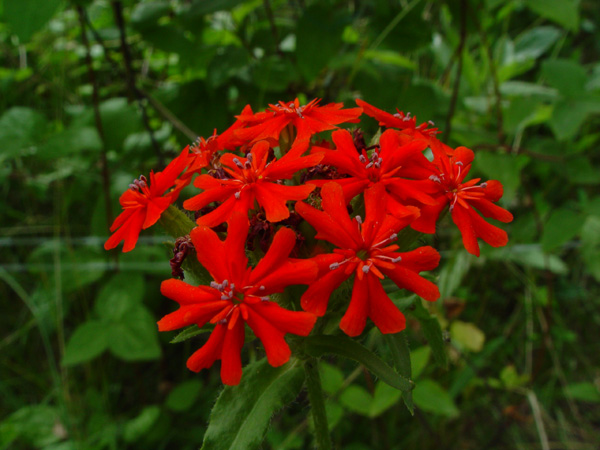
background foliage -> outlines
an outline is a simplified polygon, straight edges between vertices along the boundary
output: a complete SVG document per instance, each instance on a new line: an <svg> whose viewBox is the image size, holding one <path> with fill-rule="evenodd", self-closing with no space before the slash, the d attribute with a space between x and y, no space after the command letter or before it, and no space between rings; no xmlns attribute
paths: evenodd
<svg viewBox="0 0 600 450"><path fill-rule="evenodd" d="M478 260L462 251L454 230L441 226L438 237L446 250L437 276L443 298L431 307L447 338L448 370L435 364L445 356L426 347L428 311L413 311L427 320L409 322L407 334L413 366L415 417L410 416L397 392L347 361L328 359L322 374L334 444L343 449L536 448L594 449L600 440L600 372L598 330L600 323L600 152L600 10L594 0L411 0L252 0L125 0L3 0L0 16L0 208L2 220L0 279L0 448L35 449L198 448L203 440L209 413L221 386L216 370L190 373L183 362L204 337L168 346L174 335L157 335L155 321L173 308L159 293L159 281L170 277L167 238L147 233L133 254L106 253L101 249L120 194L135 177L160 167L197 136L224 129L248 102L257 110L278 100L323 98L323 102L344 101L348 107L357 96L383 109L410 111L424 121L431 119L443 130L442 139L454 146L465 145L477 151L475 170L483 177L501 180L505 187L504 205L514 213L509 248L485 250ZM264 448L293 449L311 447L305 393L272 420ZM382 338L368 334L362 343L384 354L392 350Z"/></svg>

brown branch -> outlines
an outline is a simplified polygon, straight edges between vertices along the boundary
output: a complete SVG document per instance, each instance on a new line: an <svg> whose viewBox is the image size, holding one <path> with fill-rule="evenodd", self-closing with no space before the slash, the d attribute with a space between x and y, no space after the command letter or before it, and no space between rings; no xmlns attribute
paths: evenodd
<svg viewBox="0 0 600 450"><path fill-rule="evenodd" d="M448 144L452 129L452 119L454 115L458 98L458 92L460 84L463 61L463 52L467 34L466 23L466 17L468 5L468 0L461 0L460 5L460 39L457 51L458 65L449 109L446 121L444 134L445 139Z"/></svg>
<svg viewBox="0 0 600 450"><path fill-rule="evenodd" d="M76 6L79 18L81 30L81 36L82 42L86 50L85 58L89 79L92 86L92 99L95 123L97 131L100 137L102 144L102 149L100 158L102 182L105 204L107 227L109 230L113 220L113 217L110 196L110 174L108 169L107 156L107 150L105 136L100 113L99 102L99 89L92 61L89 41L87 37L85 14L85 9L81 6Z"/></svg>
<svg viewBox="0 0 600 450"><path fill-rule="evenodd" d="M119 30L121 50L124 60L127 89L127 94L130 101L133 95L136 99L140 109L144 126L149 134L152 146L154 149L161 167L164 166L164 158L160 146L156 140L153 129L151 127L144 99L138 90L136 85L135 74L133 70L132 58L126 35L125 25L123 15L123 7L121 1L114 1L112 4L115 21Z"/></svg>

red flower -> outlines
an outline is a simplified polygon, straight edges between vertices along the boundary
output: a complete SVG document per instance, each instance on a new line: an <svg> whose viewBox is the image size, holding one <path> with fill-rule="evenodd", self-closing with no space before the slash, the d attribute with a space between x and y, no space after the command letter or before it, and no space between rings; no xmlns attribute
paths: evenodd
<svg viewBox="0 0 600 450"><path fill-rule="evenodd" d="M197 224L214 227L228 220L234 210L245 213L254 208L255 201L265 209L267 220L277 222L288 218L290 213L286 203L290 200L301 200L306 198L314 188L314 185L292 186L279 183L279 180L290 179L299 170L316 165L320 162L322 155L300 156L307 150L308 142L300 143L294 146L281 159L268 162L269 146L268 141L260 141L253 146L247 158L228 153L220 158L224 169L231 178L218 179L208 175L199 175L193 184L204 192L184 202L184 208L191 210L199 210L214 201L223 202L219 207L198 219Z"/></svg>
<svg viewBox="0 0 600 450"><path fill-rule="evenodd" d="M437 205L427 205L421 208L421 216L410 225L418 231L429 233L435 233L435 225L442 210L448 205L454 222L461 232L464 246L469 253L479 256L480 252L477 240L478 236L494 248L506 245L508 241L508 237L505 231L487 222L476 212L474 208L478 209L484 216L504 222L511 222L513 217L510 212L495 204L502 196L503 190L500 181L492 180L478 184L481 178L463 181L471 168L471 164L474 158L473 151L465 147L458 147L452 155L448 155L447 146L440 144L431 146L434 153L434 164L436 171L429 177L438 186Z"/></svg>
<svg viewBox="0 0 600 450"><path fill-rule="evenodd" d="M285 227L278 231L268 252L254 268L247 267L248 261L245 252L245 243L248 232L247 218L241 214L234 214L229 222L227 237L223 242L209 227L201 226L192 230L191 237L196 249L199 262L206 268L214 279L209 286L193 286L176 279L165 280L161 286L162 294L180 304L180 308L158 321L159 331L168 331L195 324L202 328L207 322L216 325L208 341L188 359L187 366L190 370L197 372L212 365L216 359L221 359L221 377L224 384L237 385L242 375L240 352L244 342L245 322L263 343L269 363L273 366L280 366L289 360L291 351L283 336L288 333L307 336L313 328L316 318L313 314L286 310L268 299L270 295L281 292L289 285L310 283L317 275L317 265L309 260L296 260L287 258L296 243L295 232Z"/></svg>
<svg viewBox="0 0 600 450"><path fill-rule="evenodd" d="M175 182L189 162L187 147L161 172L156 173L150 172L150 182L143 175L131 185L129 189L122 194L119 201L124 211L116 218L109 230L114 233L105 243L104 248L108 250L116 247L120 242L124 240L123 252L131 251L135 246L142 229L146 229L155 224L163 213L177 198L181 190L188 183L184 182ZM171 191L167 191L174 187Z"/></svg>
<svg viewBox="0 0 600 450"><path fill-rule="evenodd" d="M221 134L217 134L216 129L214 130L213 135L206 139L199 137L195 143L188 147L192 160L182 178L188 178L199 172L203 169L213 164L217 157L218 153L227 150L233 150L235 147L244 144L235 137L235 131L242 126L242 122L238 119L235 123ZM243 109L242 114L253 114L249 105Z"/></svg>
<svg viewBox="0 0 600 450"><path fill-rule="evenodd" d="M399 246L393 244L397 232L413 220L417 213L415 207L412 214L400 219L385 213L384 185L378 184L365 191L366 218L363 223L359 216L351 220L348 214L342 189L337 183L331 182L324 185L321 192L323 212L301 202L296 203L296 211L318 231L317 238L328 241L337 247L332 254L319 255L313 259L319 264L320 271L318 279L312 283L301 298L302 308L321 317L325 313L330 295L345 280L355 274L352 295L349 306L340 323L340 328L351 337L362 333L368 316L382 333L396 333L405 328L405 318L386 294L380 282L387 275L398 287L407 289L430 301L436 300L439 296L439 290L434 284L418 275L421 271L433 269L437 266L440 258L438 252L430 247L422 247L409 252L398 253Z"/></svg>
<svg viewBox="0 0 600 450"><path fill-rule="evenodd" d="M332 138L337 148L333 150L313 146L312 153L324 153L322 164L331 165L340 173L348 176L333 180L341 185L347 203L368 188L380 184L386 188L381 192L386 199L390 213L404 212L406 201L411 200L426 204L435 204L435 200L427 193L435 192L435 188L430 181L426 179L431 172L430 163L421 152L428 146L424 140L414 140L402 135L394 130L386 130L381 136L379 146L372 150L370 158L365 149L357 150L351 134L346 130L339 130L332 133ZM331 180L312 180L310 184L322 185Z"/></svg>
<svg viewBox="0 0 600 450"><path fill-rule="evenodd" d="M272 142L277 141L282 130L290 124L294 126L297 132L295 142L307 140L314 134L322 131L334 129L338 124L346 122L357 123L362 110L358 108L353 108L342 110L343 103L333 103L323 106L317 106L321 99L315 99L301 107L297 98L292 102L287 103L281 102L275 105L270 104L270 110L254 114L242 112L237 118L248 125L248 128L238 130L236 134L241 139L254 142L259 140L266 139Z"/></svg>
<svg viewBox="0 0 600 450"><path fill-rule="evenodd" d="M409 113L405 114L401 111L397 109L397 113L392 115L371 105L361 99L356 99L356 103L362 108L365 114L378 120L380 126L399 129L411 134L416 138L423 138L427 140L437 140L435 136L441 132L436 128L428 128L429 125L434 126L433 122L423 123L417 126L417 119Z"/></svg>

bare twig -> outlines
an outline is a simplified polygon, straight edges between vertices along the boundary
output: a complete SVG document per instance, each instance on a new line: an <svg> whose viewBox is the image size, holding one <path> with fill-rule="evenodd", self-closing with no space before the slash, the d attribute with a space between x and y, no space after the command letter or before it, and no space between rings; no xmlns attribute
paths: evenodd
<svg viewBox="0 0 600 450"><path fill-rule="evenodd" d="M273 11L269 0L263 0L265 11L269 22L272 35L274 40L277 53L281 56L282 52L279 46L280 42L280 38L279 35L278 30L275 23Z"/></svg>
<svg viewBox="0 0 600 450"><path fill-rule="evenodd" d="M120 33L120 38L121 50L124 60L127 88L127 95L130 100L135 97L141 112L143 124L149 134L151 142L159 161L159 166L164 166L164 158L160 146L156 140L153 129L150 124L144 99L137 88L136 83L135 76L132 65L132 59L130 49L127 43L125 25L123 15L123 7L121 1L113 1L112 5L116 23Z"/></svg>
<svg viewBox="0 0 600 450"><path fill-rule="evenodd" d="M503 144L505 142L505 138L503 128L502 103L502 96L499 87L499 81L493 53L485 32L475 13L471 10L472 18L476 26L481 39L482 44L487 55L495 98L495 107L497 126L497 134L499 143ZM478 3L478 9L482 11L482 6Z"/></svg>
<svg viewBox="0 0 600 450"><path fill-rule="evenodd" d="M530 404L532 410L542 449L545 450L550 450L548 439L544 424L541 416L541 412L538 400L536 394L531 390L527 390L527 398Z"/></svg>
<svg viewBox="0 0 600 450"><path fill-rule="evenodd" d="M113 219L110 197L110 174L108 169L107 156L107 150L104 131L101 118L99 104L99 92L98 85L93 67L89 41L87 37L85 14L85 9L81 6L76 6L79 18L81 30L81 36L82 42L86 50L85 58L90 82L92 86L92 99L95 123L97 131L100 137L102 144L102 151L100 157L102 184L104 196L106 216L107 228L111 226Z"/></svg>
<svg viewBox="0 0 600 450"><path fill-rule="evenodd" d="M452 119L454 115L458 98L458 92L460 84L463 61L463 52L467 34L466 23L466 19L467 9L469 5L467 0L461 0L460 5L460 39L456 54L458 62L450 105L447 117L444 131L444 135L446 142L449 142L452 128Z"/></svg>

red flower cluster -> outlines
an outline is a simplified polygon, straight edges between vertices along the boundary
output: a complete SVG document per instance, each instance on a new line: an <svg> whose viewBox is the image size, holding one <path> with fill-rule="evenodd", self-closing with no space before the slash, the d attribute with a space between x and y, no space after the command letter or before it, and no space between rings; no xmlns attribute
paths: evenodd
<svg viewBox="0 0 600 450"><path fill-rule="evenodd" d="M110 229L115 232L104 245L109 250L125 240L124 251L132 250L141 230L153 225L190 182L201 191L184 202L184 208L197 214L197 226L190 234L197 258L214 280L207 286L194 286L174 278L163 282L161 292L181 307L158 322L161 332L188 326L214 326L207 342L188 359L188 367L195 372L211 366L217 359L221 360L221 377L225 384L237 384L242 376L241 350L244 344L246 323L263 344L269 364L276 366L286 363L292 354L284 335L308 336L318 318L329 312L342 314L340 329L351 337L363 333L368 317L382 333L397 333L405 328L405 317L388 296L381 282L385 279L431 302L440 297L438 287L419 273L436 268L441 257L433 247L401 248L397 236L408 227L423 233L433 234L442 212L448 209L468 252L479 255L478 237L494 247L507 244L506 232L487 222L481 215L508 223L513 215L496 204L503 192L499 181L466 180L475 154L465 147L450 148L437 139L438 130L400 111L392 115L357 99L358 108L343 109L343 104L319 105L319 99L302 106L296 101L271 105L267 111L254 113L248 105L229 129L187 147L163 172L140 178L119 199L124 210ZM376 144L366 148L361 132L351 133L337 125L359 122L362 112L376 119L385 130ZM330 306L330 298L348 279L353 278L350 298ZM256 236L249 223L265 222L269 226L261 228L261 244L272 240L265 254L252 241ZM309 285L303 294L294 297L294 285ZM330 143L319 133L332 131ZM227 223L224 241L218 235ZM279 305L282 294L289 309Z"/></svg>

